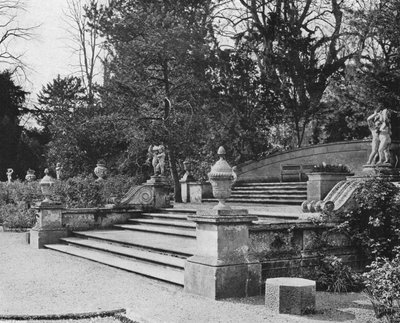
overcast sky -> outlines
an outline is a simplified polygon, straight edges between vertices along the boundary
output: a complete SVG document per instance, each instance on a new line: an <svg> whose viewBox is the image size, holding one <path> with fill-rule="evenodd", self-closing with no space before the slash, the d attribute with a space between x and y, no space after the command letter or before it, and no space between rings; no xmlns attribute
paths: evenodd
<svg viewBox="0 0 400 323"><path fill-rule="evenodd" d="M28 68L26 73L28 80L21 78L18 81L26 91L32 92L29 98L30 103L36 102L36 96L42 86L50 82L59 74L63 76L71 75L76 69L77 57L72 53L70 36L67 31L67 23L62 12L67 10L67 0L25 0L25 11L21 11L18 15L18 22L21 27L38 26L34 31L35 35L32 40L20 40L11 44L11 51L18 53L23 53L22 59ZM1 68L5 68L0 65Z"/></svg>

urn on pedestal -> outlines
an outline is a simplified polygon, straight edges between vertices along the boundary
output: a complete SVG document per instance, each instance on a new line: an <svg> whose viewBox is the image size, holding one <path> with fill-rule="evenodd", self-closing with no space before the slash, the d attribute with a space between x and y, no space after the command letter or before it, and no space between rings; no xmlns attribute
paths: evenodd
<svg viewBox="0 0 400 323"><path fill-rule="evenodd" d="M55 180L49 175L49 171L46 167L45 172L44 170L45 175L41 181L40 182L40 187L43 195L45 199L41 202L43 203L47 203L49 204L54 202L51 199L51 197L53 193L53 186L55 182Z"/></svg>
<svg viewBox="0 0 400 323"><path fill-rule="evenodd" d="M28 169L25 178L28 182L32 182L32 181L36 180L36 178L35 171L31 169Z"/></svg>
<svg viewBox="0 0 400 323"><path fill-rule="evenodd" d="M208 175L209 180L212 186L213 196L220 202L213 209L232 209L225 204L226 200L230 197L231 193L231 188L235 180L235 177L231 168L225 159L226 154L225 149L221 146L218 150L217 154L218 154L220 158L211 169L210 173Z"/></svg>

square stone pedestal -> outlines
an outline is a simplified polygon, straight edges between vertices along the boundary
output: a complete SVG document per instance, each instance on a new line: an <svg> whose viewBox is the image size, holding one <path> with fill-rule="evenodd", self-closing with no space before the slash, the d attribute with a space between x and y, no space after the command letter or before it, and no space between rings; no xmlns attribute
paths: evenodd
<svg viewBox="0 0 400 323"><path fill-rule="evenodd" d="M146 205L155 208L166 208L171 207L170 198L169 196L170 190L167 180L165 176L152 176L144 185L147 189L151 190L149 192L143 191L145 192L140 192L139 199L142 205Z"/></svg>
<svg viewBox="0 0 400 323"><path fill-rule="evenodd" d="M63 206L59 204L45 203L41 203L37 210L37 218L35 226L30 230L30 245L35 248L39 249L44 248L44 245L58 243L60 238L67 237L67 229L62 226L62 214Z"/></svg>
<svg viewBox="0 0 400 323"><path fill-rule="evenodd" d="M184 290L189 293L195 294L214 299L251 296L260 294L261 281L261 264L254 260L249 259L249 241L248 226L258 217L248 216L247 210L212 210L199 210L196 215L188 216L188 219L195 221L197 225L196 227L197 245L195 255L188 259L185 266L185 273Z"/></svg>

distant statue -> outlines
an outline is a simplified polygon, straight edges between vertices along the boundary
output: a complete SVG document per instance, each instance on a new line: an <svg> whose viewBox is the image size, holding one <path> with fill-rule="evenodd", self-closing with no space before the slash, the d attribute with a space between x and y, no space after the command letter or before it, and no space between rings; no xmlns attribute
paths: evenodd
<svg viewBox="0 0 400 323"><path fill-rule="evenodd" d="M148 149L148 155L147 164L151 164L153 166L154 176L161 175L163 176L165 172L165 156L166 156L165 152L165 148L163 145L157 146L150 145Z"/></svg>
<svg viewBox="0 0 400 323"><path fill-rule="evenodd" d="M56 176L57 180L61 180L62 176L62 168L61 163L58 162L56 165Z"/></svg>
<svg viewBox="0 0 400 323"><path fill-rule="evenodd" d="M375 164L377 155L378 155L379 141L379 130L380 126L379 119L379 114L378 110L375 110L373 114L368 117L367 120L368 126L371 132L372 137L371 148L371 153L369 156L367 164L371 165Z"/></svg>
<svg viewBox="0 0 400 323"><path fill-rule="evenodd" d="M13 172L14 172L12 168L8 168L6 173L7 177L7 182L9 185L12 181L12 176Z"/></svg>
<svg viewBox="0 0 400 323"><path fill-rule="evenodd" d="M367 118L368 125L370 129L372 136L372 150L367 163L371 165L375 164L377 154L379 157L377 165L386 164L390 164L390 156L391 134L390 114L390 110L386 109L377 109L374 113Z"/></svg>

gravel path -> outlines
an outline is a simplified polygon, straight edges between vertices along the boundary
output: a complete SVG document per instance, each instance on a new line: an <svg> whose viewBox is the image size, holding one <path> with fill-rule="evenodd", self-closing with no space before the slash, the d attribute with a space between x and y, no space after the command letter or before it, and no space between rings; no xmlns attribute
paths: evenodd
<svg viewBox="0 0 400 323"><path fill-rule="evenodd" d="M109 311L123 308L127 310L130 317L140 322L253 322L274 322L278 323L289 322L358 322L369 323L378 322L374 317L371 305L362 294L342 294L317 293L317 314L305 316L276 315L266 310L263 304L263 297L214 301L184 293L181 288L75 257L44 249L36 250L25 243L25 233L16 233L0 232L0 315L41 315ZM101 322L114 321L110 318L97 319ZM95 318L89 322L96 322Z"/></svg>

